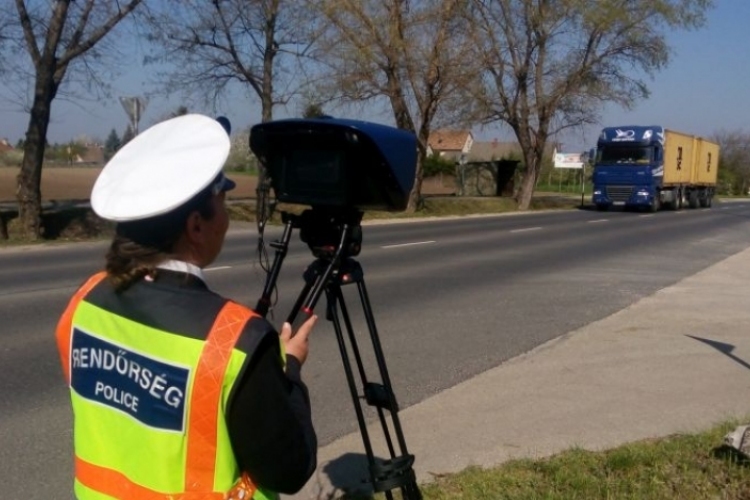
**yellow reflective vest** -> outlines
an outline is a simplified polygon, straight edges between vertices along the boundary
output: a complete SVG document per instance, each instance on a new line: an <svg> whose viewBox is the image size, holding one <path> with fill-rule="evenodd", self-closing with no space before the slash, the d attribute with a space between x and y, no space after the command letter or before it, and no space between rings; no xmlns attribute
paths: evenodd
<svg viewBox="0 0 750 500"><path fill-rule="evenodd" d="M256 488L247 476L241 474L231 448L225 416L229 395L248 354L233 348L245 324L256 313L229 300L220 310L206 339L193 338L147 326L110 312L86 301L86 296L106 275L101 272L91 278L77 291L60 320L56 334L63 369L69 385L74 416L75 494L79 500L119 499L126 500L203 500L233 498L244 490L247 499L268 500L278 498L275 493Z"/></svg>

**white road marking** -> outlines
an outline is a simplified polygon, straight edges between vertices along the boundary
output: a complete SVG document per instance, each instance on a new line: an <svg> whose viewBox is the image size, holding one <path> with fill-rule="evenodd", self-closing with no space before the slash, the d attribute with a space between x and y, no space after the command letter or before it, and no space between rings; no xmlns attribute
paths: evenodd
<svg viewBox="0 0 750 500"><path fill-rule="evenodd" d="M207 268L203 270L204 272L215 271L220 270L229 269L232 267L230 266L216 266L218 267L208 268Z"/></svg>
<svg viewBox="0 0 750 500"><path fill-rule="evenodd" d="M652 217L656 214L642 214L640 215L638 216L640 217Z"/></svg>
<svg viewBox="0 0 750 500"><path fill-rule="evenodd" d="M610 219L599 219L595 220L587 221L589 223L597 223L606 222Z"/></svg>
<svg viewBox="0 0 750 500"><path fill-rule="evenodd" d="M525 228L510 230L510 233L517 233L533 231L541 230L543 228L541 227L528 227L530 228Z"/></svg>
<svg viewBox="0 0 750 500"><path fill-rule="evenodd" d="M429 244L436 243L436 241L434 240L428 240L430 241L413 242L409 243L399 244L387 245L381 246L381 248L386 249L394 248L411 246Z"/></svg>

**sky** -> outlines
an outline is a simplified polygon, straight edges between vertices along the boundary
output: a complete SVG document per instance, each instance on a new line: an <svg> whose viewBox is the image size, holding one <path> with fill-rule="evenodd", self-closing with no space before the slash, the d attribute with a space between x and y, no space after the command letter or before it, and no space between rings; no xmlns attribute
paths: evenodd
<svg viewBox="0 0 750 500"><path fill-rule="evenodd" d="M708 13L706 25L699 30L666 34L673 51L671 63L652 79L646 79L652 95L628 110L613 106L603 109L601 123L558 138L564 152L578 152L594 147L600 127L627 125L661 125L667 128L702 136L710 136L721 130L742 130L750 133L750 0L715 0L716 6ZM124 67L123 76L111 82L114 89L111 98L94 103L74 103L57 100L52 103L52 118L47 141L63 143L81 136L104 140L113 128L121 135L128 123L128 118L119 101L119 96L139 96L146 92L149 67L143 68L140 63L142 55L133 50L131 62ZM212 109L199 104L164 98L154 98L149 101L140 124L140 131L163 118L184 103L191 111L230 117L234 130L244 129L260 119L259 107L250 103L249 97L239 97L242 107L235 102L224 105L226 109ZM28 122L28 115L17 111L9 104L0 100L0 139L5 138L14 143L24 135ZM476 128L472 130L477 140L512 140L507 130L500 127ZM360 112L351 116L336 114L340 117L386 122L383 115L364 116ZM280 118L294 114L295 110L275 109L275 117ZM242 108L244 116L236 114Z"/></svg>

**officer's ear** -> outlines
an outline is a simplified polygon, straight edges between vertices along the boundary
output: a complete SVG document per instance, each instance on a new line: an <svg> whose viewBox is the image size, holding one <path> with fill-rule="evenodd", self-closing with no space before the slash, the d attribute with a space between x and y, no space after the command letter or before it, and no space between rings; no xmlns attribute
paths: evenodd
<svg viewBox="0 0 750 500"><path fill-rule="evenodd" d="M202 216L198 210L192 210L187 217L185 223L185 233L189 242L194 244L202 242L206 232L205 229L205 223L206 221Z"/></svg>

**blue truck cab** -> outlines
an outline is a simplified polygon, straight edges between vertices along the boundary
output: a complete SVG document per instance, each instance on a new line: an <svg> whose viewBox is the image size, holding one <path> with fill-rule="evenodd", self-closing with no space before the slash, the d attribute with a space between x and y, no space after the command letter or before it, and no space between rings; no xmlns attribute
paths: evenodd
<svg viewBox="0 0 750 500"><path fill-rule="evenodd" d="M598 210L605 210L616 204L634 208L644 208L656 212L660 206L660 193L664 171L664 147L665 132L663 126L624 126L604 128L597 142L593 173L593 190L592 201Z"/></svg>

